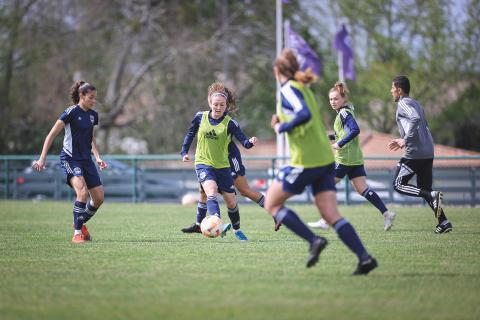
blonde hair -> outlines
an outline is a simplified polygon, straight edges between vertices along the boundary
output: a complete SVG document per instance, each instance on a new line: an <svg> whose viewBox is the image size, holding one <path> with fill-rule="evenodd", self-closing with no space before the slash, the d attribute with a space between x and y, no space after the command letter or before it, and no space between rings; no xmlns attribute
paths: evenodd
<svg viewBox="0 0 480 320"><path fill-rule="evenodd" d="M297 59L293 50L288 48L284 48L281 53L276 59L274 65L280 73L290 79L294 79L304 84L314 83L317 79L311 68L308 68L304 71L300 71L300 67Z"/></svg>
<svg viewBox="0 0 480 320"><path fill-rule="evenodd" d="M337 81L333 87L329 90L329 93L336 91L337 92L341 95L340 96L346 100L348 100L348 95L349 91L345 83L341 82L342 81Z"/></svg>
<svg viewBox="0 0 480 320"><path fill-rule="evenodd" d="M235 112L239 109L236 105L236 97L235 93L231 89L227 87L222 83L218 82L214 82L209 86L208 91L208 100L211 101L212 96L215 94L219 94L225 97L226 98L227 110L229 112Z"/></svg>

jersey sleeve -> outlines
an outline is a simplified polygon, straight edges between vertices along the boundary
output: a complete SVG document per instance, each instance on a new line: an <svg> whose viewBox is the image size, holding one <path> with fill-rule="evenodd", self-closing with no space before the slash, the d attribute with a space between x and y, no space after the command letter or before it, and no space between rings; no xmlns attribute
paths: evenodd
<svg viewBox="0 0 480 320"><path fill-rule="evenodd" d="M99 123L99 117L97 112L95 112L94 117L94 126L98 125Z"/></svg>
<svg viewBox="0 0 480 320"><path fill-rule="evenodd" d="M231 119L228 124L227 132L230 136L234 136L246 149L249 149L253 147L253 145L245 135L241 129L237 121L233 119Z"/></svg>
<svg viewBox="0 0 480 320"><path fill-rule="evenodd" d="M341 148L346 144L356 137L360 132L358 125L353 116L351 113L345 110L340 110L339 115L341 119L346 134L341 140L337 142L338 146Z"/></svg>
<svg viewBox="0 0 480 320"><path fill-rule="evenodd" d="M72 121L73 117L72 112L73 108L69 107L71 108L66 109L65 111L61 113L58 119L63 121L66 124L70 123Z"/></svg>
<svg viewBox="0 0 480 320"><path fill-rule="evenodd" d="M403 138L408 141L413 139L414 136L418 127L421 120L420 116L415 108L407 103L403 99L398 102L398 114L402 121L401 121L405 133Z"/></svg>
<svg viewBox="0 0 480 320"><path fill-rule="evenodd" d="M309 121L311 117L311 113L307 106L302 93L298 89L294 88L287 84L281 90L281 98L282 108L294 113L293 119L287 122L280 123L279 131L280 133L285 132L289 132L296 127L300 125Z"/></svg>
<svg viewBox="0 0 480 320"><path fill-rule="evenodd" d="M191 123L191 125L186 135L185 136L182 146L181 153L182 157L188 154L189 149L198 131L201 119L202 119L202 112L198 112L195 116Z"/></svg>

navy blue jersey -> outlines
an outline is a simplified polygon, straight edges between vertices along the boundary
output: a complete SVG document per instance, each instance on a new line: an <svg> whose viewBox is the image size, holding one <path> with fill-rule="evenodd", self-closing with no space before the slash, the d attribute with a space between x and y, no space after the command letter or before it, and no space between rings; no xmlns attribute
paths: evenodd
<svg viewBox="0 0 480 320"><path fill-rule="evenodd" d="M93 110L84 111L79 105L73 105L65 110L60 116L59 119L65 123L65 133L62 152L61 155L67 159L76 160L91 160L91 154L93 134L93 129L95 125L98 125L98 113Z"/></svg>
<svg viewBox="0 0 480 320"><path fill-rule="evenodd" d="M191 126L184 139L182 146L181 155L183 156L187 154L191 144L196 135L197 134L202 117L203 112L198 112L192 121ZM232 119L228 124L227 133L231 138L234 137L247 149L253 147L253 145L244 134L236 120ZM210 111L208 119L211 125L216 125L224 120L224 115L219 119L214 119L210 117L211 113ZM238 149L234 143L230 141L228 148L230 154L234 147Z"/></svg>

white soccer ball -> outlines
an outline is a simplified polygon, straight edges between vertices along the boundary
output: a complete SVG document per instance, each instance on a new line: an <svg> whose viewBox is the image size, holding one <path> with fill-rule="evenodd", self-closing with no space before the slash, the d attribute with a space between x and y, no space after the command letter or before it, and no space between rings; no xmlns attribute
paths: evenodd
<svg viewBox="0 0 480 320"><path fill-rule="evenodd" d="M205 218L202 221L200 226L202 234L207 237L212 238L218 237L221 234L223 225L223 221L218 216L214 215L210 215Z"/></svg>

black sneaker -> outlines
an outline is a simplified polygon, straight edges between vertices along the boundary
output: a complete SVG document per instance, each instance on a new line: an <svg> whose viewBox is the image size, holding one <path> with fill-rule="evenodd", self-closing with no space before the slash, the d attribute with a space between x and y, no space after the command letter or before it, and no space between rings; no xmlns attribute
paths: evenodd
<svg viewBox="0 0 480 320"><path fill-rule="evenodd" d="M367 275L367 274L378 266L378 264L375 258L371 257L369 257L369 258L363 261L361 261L358 263L357 268L353 273L353 275Z"/></svg>
<svg viewBox="0 0 480 320"><path fill-rule="evenodd" d="M181 229L182 232L187 233L201 233L201 231L200 226L195 223L194 222L191 226L187 227Z"/></svg>
<svg viewBox="0 0 480 320"><path fill-rule="evenodd" d="M309 268L313 266L318 262L319 256L321 252L326 246L328 243L327 239L326 239L322 237L316 237L316 238L310 246L309 255L307 262L306 267Z"/></svg>
<svg viewBox="0 0 480 320"><path fill-rule="evenodd" d="M451 231L452 231L453 228L452 225L449 220L446 220L436 226L435 231L435 233L440 234L447 233Z"/></svg>
<svg viewBox="0 0 480 320"><path fill-rule="evenodd" d="M440 216L442 203L443 196L442 192L438 191L432 191L433 194L431 203L434 211L435 218L439 219L437 218Z"/></svg>

